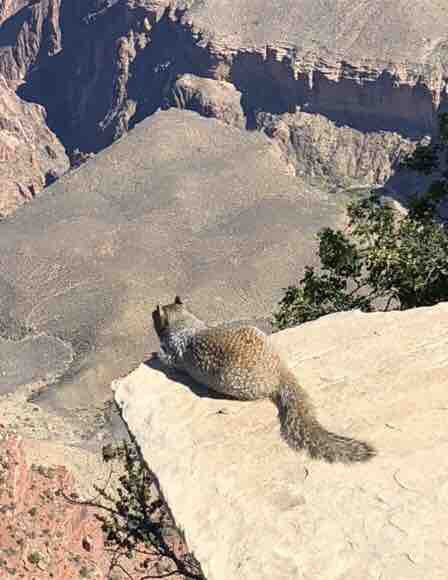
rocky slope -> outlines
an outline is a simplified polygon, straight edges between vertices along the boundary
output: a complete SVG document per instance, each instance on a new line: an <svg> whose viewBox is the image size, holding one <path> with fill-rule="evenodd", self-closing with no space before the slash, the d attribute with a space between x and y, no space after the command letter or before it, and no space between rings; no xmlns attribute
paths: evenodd
<svg viewBox="0 0 448 580"><path fill-rule="evenodd" d="M33 441L17 437L0 426L0 501L3 513L0 523L0 578L22 578L32 580L62 580L79 577L101 579L106 578L112 556L105 551L100 524L95 518L95 508L73 505L59 494L61 489L69 497L75 490L73 477L63 466L47 465L48 458L42 451L35 464L31 460L30 447L36 447ZM125 578L124 573L116 578Z"/></svg>
<svg viewBox="0 0 448 580"><path fill-rule="evenodd" d="M6 20L15 14L20 10L29 4L29 0L4 0L0 7L0 25Z"/></svg>
<svg viewBox="0 0 448 580"><path fill-rule="evenodd" d="M70 163L63 146L57 138L47 127L45 111L40 105L27 103L19 98L9 87L4 78L0 74L0 215L6 216L19 206L32 199L47 185L51 183L69 169Z"/></svg>
<svg viewBox="0 0 448 580"><path fill-rule="evenodd" d="M135 580L157 574L161 575L173 572L173 566L167 559L149 555L143 545L137 547L143 551L130 559L123 556L118 558L113 546L106 546L101 524L96 515L104 516L105 512L94 505L98 500L98 491L93 487L93 483L113 494L120 471L120 465L99 466L94 454L53 443L41 443L15 435L12 430L0 424L0 502L2 517L0 521L0 578L5 579L21 578L27 580L65 580L77 578L88 578L92 580L125 580L131 577ZM175 548L180 555L185 547L177 544ZM180 580L181 575L170 573L172 580Z"/></svg>
<svg viewBox="0 0 448 580"><path fill-rule="evenodd" d="M155 302L183 292L217 319L269 318L283 287L290 283L307 263L314 262L315 233L321 227L340 223L343 206L297 177L277 145L262 134L243 131L187 111L172 110L160 112L138 125L132 132L80 168L62 177L34 202L0 224L0 333L0 391L8 392L27 382L41 383L30 396L49 411L70 413L64 429L96 446L102 441L104 406L111 380L130 371L149 355L156 342L149 330L149 317Z"/></svg>
<svg viewBox="0 0 448 580"><path fill-rule="evenodd" d="M245 402L207 397L207 393L179 375L167 376L157 364L144 365L114 385L115 395L128 425L159 478L163 490L177 520L200 561L208 580L272 580L320 578L354 580L365 578L393 578L397 580L444 580L448 564L446 533L448 522L448 444L446 431L448 363L448 303L402 312L363 314L356 312L338 313L271 336L314 400L320 420L333 431L369 440L378 448L378 455L365 465L325 464L291 450L281 439L276 409L269 401Z"/></svg>
<svg viewBox="0 0 448 580"><path fill-rule="evenodd" d="M276 114L260 112L255 115L255 128L276 141L285 155L285 159L294 167L297 175L305 176L319 183L320 187L330 191L358 187L379 187L384 185L395 173L404 157L414 151L415 143L399 134L388 131L370 132L363 132L347 126L338 126L323 115L297 111L293 113ZM243 128L247 125L242 104L242 95L231 83L186 74L179 77L165 103L165 107L171 106L195 111L204 116L216 118L228 124Z"/></svg>
<svg viewBox="0 0 448 580"><path fill-rule="evenodd" d="M18 84L33 68L43 63L46 59L57 54L61 49L60 0L11 0L2 2L0 16L0 72L5 78Z"/></svg>
<svg viewBox="0 0 448 580"><path fill-rule="evenodd" d="M256 117L256 127L278 142L287 159L295 168L298 175L306 176L319 182L321 187L330 191L358 187L379 187L388 182L400 165L401 161L414 150L416 144L396 133L388 131L372 132L363 132L348 126L338 126L323 115L300 112L275 115L267 113L259 113Z"/></svg>

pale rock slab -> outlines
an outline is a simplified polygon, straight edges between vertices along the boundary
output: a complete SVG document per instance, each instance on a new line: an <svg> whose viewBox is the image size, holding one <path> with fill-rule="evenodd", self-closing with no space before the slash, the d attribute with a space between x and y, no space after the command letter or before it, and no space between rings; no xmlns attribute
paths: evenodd
<svg viewBox="0 0 448 580"><path fill-rule="evenodd" d="M155 365L138 367L132 374L114 383L115 398L130 429L138 441L148 465L155 471L178 524L185 530L187 542L200 561L208 580L289 580L293 579L346 580L350 579L445 580L448 567L448 426L448 302L434 307L401 312L366 314L358 312L340 313L273 335L271 339L283 353L314 399L320 419L328 428L372 441L378 449L378 456L367 464L345 466L312 461L303 453L293 453L281 439L275 408L267 401L246 403L199 396L177 377L170 378Z"/></svg>

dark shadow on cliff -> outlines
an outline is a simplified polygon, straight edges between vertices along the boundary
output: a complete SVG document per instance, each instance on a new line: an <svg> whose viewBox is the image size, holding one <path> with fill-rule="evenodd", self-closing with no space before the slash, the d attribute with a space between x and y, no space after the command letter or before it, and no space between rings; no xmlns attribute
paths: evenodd
<svg viewBox="0 0 448 580"><path fill-rule="evenodd" d="M70 3L64 2L61 7L61 23L62 51L29 71L24 83L18 90L19 96L25 100L39 103L46 108L48 124L69 151L77 148L84 152L97 152L110 145L138 123L155 112L162 104L175 82L177 76L187 72L198 74L210 67L210 57L205 49L198 46L190 29L173 19L169 9L156 21L154 15L148 8L122 3L111 3L97 10L91 4L77 9ZM150 21L150 32L141 30L143 21ZM136 51L132 58L126 56L126 50ZM177 19L181 18L182 12L178 10ZM82 51L78 43L82 36ZM134 33L133 40L129 40L130 33Z"/></svg>
<svg viewBox="0 0 448 580"><path fill-rule="evenodd" d="M295 75L290 58L286 56L280 61L268 51L265 59L260 53L239 51L233 60L230 80L242 94L242 106L247 119L247 129L255 129L255 113L264 112L275 114L294 113L297 109L305 112L324 115L338 127L347 126L362 132L393 131L407 138L418 139L432 132L436 116L434 111L431 90L422 83L415 86L399 85L394 75L388 71L383 71L378 77L363 84L349 77L336 81L326 77L321 71L315 70L311 77L307 74L302 73ZM348 63L342 63L343 67L349 68ZM403 101L407 106L403 108Z"/></svg>
<svg viewBox="0 0 448 580"><path fill-rule="evenodd" d="M37 2L34 2L22 8L4 21L0 26L0 48L9 48L11 45L16 43L17 37L21 29L28 19L32 5Z"/></svg>
<svg viewBox="0 0 448 580"><path fill-rule="evenodd" d="M163 373L170 379L186 386L197 396L202 398L206 398L226 400L238 400L230 396L215 392L209 389L203 385L197 382L187 374L173 369L169 369L161 363L156 353L152 353L154 355L143 363L148 367Z"/></svg>

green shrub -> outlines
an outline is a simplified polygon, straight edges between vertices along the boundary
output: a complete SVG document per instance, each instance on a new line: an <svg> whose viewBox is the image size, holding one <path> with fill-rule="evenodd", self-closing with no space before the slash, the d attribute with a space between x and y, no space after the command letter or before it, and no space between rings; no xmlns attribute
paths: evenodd
<svg viewBox="0 0 448 580"><path fill-rule="evenodd" d="M440 133L438 143L418 147L413 155L403 163L407 168L427 174L437 172L437 177L431 184L425 194L411 197L408 212L402 212L385 202L375 193L349 204L347 209L348 217L347 231L325 228L318 233L320 266L319 270L308 266L299 284L288 286L274 316L274 323L279 329L305 322L333 312L357 309L364 311L398 309L403 310L419 306L429 306L448 299L448 225L439 212L441 205L448 197L448 178L446 153L448 148L448 114L440 116Z"/></svg>

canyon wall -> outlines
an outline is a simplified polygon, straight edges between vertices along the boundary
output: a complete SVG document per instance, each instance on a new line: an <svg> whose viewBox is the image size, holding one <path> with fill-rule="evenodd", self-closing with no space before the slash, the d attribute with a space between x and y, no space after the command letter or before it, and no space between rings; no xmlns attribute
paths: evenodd
<svg viewBox="0 0 448 580"><path fill-rule="evenodd" d="M394 131L406 137L419 138L433 131L437 112L446 107L447 51L443 24L446 10L433 0L408 10L389 2L383 2L384 31L376 27L371 7L363 9L358 1L350 10L345 0L337 0L332 7L310 9L308 0L292 3L286 0L272 9L262 0L251 4L156 0L91 1L83 4L46 0L19 10L5 24L13 24L24 11L28 22L14 36L3 28L0 33L3 50L0 60L0 70L12 80L26 79L20 94L44 105L48 111L50 125L68 148L97 151L121 136L128 129L161 106L180 75L186 73L229 82L242 94L242 104L249 127L254 126L256 113L260 111L278 114L295 113L297 107L306 112L324 114L338 126L344 124L362 131ZM34 50L22 51L25 29L30 31L34 27L37 32L27 40Z"/></svg>
<svg viewBox="0 0 448 580"><path fill-rule="evenodd" d="M39 105L26 102L19 98L8 85L4 78L0 74L0 216L5 216L11 213L19 206L33 199L44 187L52 182L69 169L70 163L63 146L56 136L47 128L45 110Z"/></svg>

